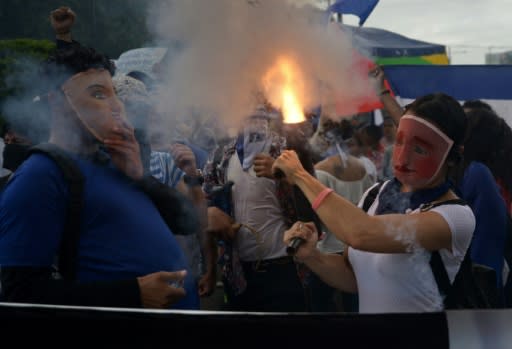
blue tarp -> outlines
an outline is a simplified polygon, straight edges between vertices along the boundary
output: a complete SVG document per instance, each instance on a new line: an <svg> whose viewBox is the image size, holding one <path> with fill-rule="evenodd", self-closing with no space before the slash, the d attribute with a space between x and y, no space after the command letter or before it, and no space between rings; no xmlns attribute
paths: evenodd
<svg viewBox="0 0 512 349"><path fill-rule="evenodd" d="M403 98L413 99L426 94L434 92L444 92L459 100L481 99L504 100L512 100L512 90L511 86L512 76L512 65L393 65L383 67L386 76L395 94Z"/></svg>
<svg viewBox="0 0 512 349"><path fill-rule="evenodd" d="M442 45L411 39L396 33L387 30L365 27L359 27L340 24L341 28L352 37L354 44L358 49L371 56L386 58L391 57L422 56L436 54L446 54L446 47Z"/></svg>

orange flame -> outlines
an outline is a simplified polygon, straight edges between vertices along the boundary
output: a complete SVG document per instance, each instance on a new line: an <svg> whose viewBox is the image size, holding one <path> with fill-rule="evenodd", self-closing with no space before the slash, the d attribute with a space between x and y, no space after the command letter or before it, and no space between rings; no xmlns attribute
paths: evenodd
<svg viewBox="0 0 512 349"><path fill-rule="evenodd" d="M265 94L271 103L281 109L283 114L284 123L299 123L306 120L303 110L303 106L300 101L303 100L304 92L304 84L301 71L294 62L286 57L279 57L276 63L265 75L263 79L263 85L265 90Z"/></svg>

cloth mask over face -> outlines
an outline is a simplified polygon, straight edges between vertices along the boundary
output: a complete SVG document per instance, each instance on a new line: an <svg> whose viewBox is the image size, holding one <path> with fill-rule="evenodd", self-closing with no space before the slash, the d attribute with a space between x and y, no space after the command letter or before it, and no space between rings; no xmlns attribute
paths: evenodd
<svg viewBox="0 0 512 349"><path fill-rule="evenodd" d="M434 125L423 119L412 115L406 115L401 118L397 132L393 155L393 163L395 176L400 182L411 186L415 188L421 188L431 183L434 178L438 175L444 163L453 144L453 141Z"/></svg>
<svg viewBox="0 0 512 349"><path fill-rule="evenodd" d="M122 103L118 100L113 88L111 76L107 70L89 69L88 71L79 73L73 76L62 85L62 89L70 105L75 112L77 116L86 128L98 141L102 142L106 139L111 138L119 138L119 136L112 131L116 128L122 128L130 124L126 117L124 108Z"/></svg>
<svg viewBox="0 0 512 349"><path fill-rule="evenodd" d="M266 146L268 138L270 133L269 128L269 123L268 119L264 118L256 117L252 117L247 120L244 127L244 142L243 147L244 151L243 168L244 170L248 170L252 166L253 160L256 154L263 152Z"/></svg>

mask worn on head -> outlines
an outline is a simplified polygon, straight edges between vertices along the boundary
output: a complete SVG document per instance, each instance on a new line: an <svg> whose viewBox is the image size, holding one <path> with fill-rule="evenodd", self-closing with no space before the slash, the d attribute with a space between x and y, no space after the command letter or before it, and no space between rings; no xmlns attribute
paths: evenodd
<svg viewBox="0 0 512 349"><path fill-rule="evenodd" d="M90 69L90 70L76 74L69 79L62 85L62 89L69 103L79 119L88 130L98 141L102 142L106 139L111 138L119 138L118 134L113 134L112 131L115 127L122 128L129 124L126 117L123 105L117 98L114 92L112 85L111 76L107 70Z"/></svg>
<svg viewBox="0 0 512 349"><path fill-rule="evenodd" d="M401 118L397 132L396 141L394 147L393 156L394 176L401 182L417 188L423 187L431 182L437 175L440 171L454 142L434 125L424 119L411 115L406 115Z"/></svg>
<svg viewBox="0 0 512 349"><path fill-rule="evenodd" d="M3 152L3 167L12 171L13 173L17 169L26 158L28 151L31 146L23 144L5 144Z"/></svg>

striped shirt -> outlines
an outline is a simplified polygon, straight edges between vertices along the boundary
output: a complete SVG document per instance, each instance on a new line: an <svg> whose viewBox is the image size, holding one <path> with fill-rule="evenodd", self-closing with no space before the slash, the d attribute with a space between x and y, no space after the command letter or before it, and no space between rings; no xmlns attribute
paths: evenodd
<svg viewBox="0 0 512 349"><path fill-rule="evenodd" d="M174 188L182 177L183 177L184 173L182 170L177 167L170 153L164 152L152 151L150 158L150 171L151 175L161 182L169 186Z"/></svg>

